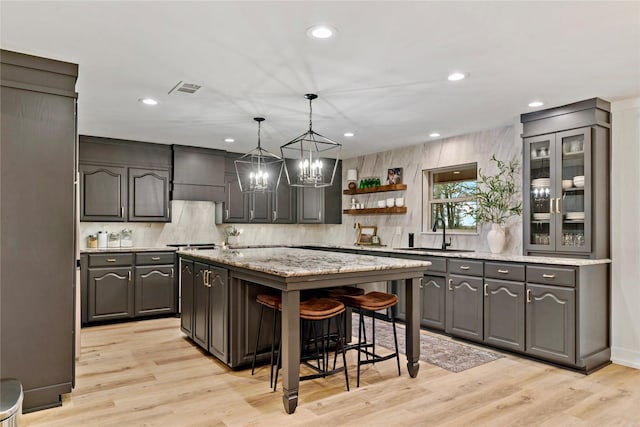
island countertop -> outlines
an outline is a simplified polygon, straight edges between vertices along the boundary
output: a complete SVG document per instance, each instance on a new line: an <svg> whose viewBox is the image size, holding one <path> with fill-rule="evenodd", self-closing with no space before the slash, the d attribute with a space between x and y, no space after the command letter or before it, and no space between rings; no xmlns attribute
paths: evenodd
<svg viewBox="0 0 640 427"><path fill-rule="evenodd" d="M417 268L427 269L432 263L427 261L354 254L288 247L271 247L267 248L219 249L194 251L190 250L183 250L176 252L180 255L196 258L251 270L258 271L282 277L298 277L363 272Z"/></svg>

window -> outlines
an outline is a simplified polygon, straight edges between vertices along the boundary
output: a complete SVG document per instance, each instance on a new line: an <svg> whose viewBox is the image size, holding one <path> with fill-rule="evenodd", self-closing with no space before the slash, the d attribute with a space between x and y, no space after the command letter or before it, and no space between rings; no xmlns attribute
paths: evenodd
<svg viewBox="0 0 640 427"><path fill-rule="evenodd" d="M442 218L446 225L447 230L462 232L476 232L476 222L473 214L476 206L475 194L477 186L477 164L460 165L440 169L428 170L423 170L424 180L423 192L424 196L423 223L423 231L431 231L436 218Z"/></svg>

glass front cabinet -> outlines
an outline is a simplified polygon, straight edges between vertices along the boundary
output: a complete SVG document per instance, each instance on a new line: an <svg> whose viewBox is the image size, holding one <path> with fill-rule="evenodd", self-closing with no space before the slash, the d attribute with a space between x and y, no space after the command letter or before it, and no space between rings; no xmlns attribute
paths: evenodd
<svg viewBox="0 0 640 427"><path fill-rule="evenodd" d="M524 127L523 140L523 235L525 255L563 254L569 256L588 258L607 258L609 253L609 128L599 124L535 135L526 137L527 130L531 133L551 130L554 124L566 123L567 116L574 119L565 106L560 118L555 115L534 121L534 127ZM584 111L579 109L576 124L592 124L584 116Z"/></svg>

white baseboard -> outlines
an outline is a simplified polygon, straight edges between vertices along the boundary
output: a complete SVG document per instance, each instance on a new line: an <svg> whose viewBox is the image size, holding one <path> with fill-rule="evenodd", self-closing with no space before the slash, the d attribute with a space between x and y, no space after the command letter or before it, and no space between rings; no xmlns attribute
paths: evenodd
<svg viewBox="0 0 640 427"><path fill-rule="evenodd" d="M638 369L640 369L640 351L627 349L619 347L612 347L611 350L612 354L611 357L611 361L614 363Z"/></svg>

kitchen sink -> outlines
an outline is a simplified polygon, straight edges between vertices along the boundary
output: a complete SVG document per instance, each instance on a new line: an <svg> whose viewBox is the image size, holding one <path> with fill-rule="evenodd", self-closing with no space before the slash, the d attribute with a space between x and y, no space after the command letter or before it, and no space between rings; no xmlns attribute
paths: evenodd
<svg viewBox="0 0 640 427"><path fill-rule="evenodd" d="M395 248L393 249L402 250L418 251L439 252L462 253L466 253L475 252L475 250L457 249L453 249L449 248L445 250L441 248L437 248L415 247L406 247L404 248Z"/></svg>

